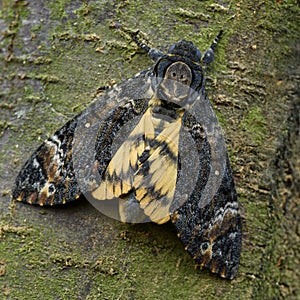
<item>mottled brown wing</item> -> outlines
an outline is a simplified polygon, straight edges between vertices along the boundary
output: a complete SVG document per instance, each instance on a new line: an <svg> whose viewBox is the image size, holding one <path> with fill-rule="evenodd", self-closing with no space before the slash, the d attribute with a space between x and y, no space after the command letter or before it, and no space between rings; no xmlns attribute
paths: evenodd
<svg viewBox="0 0 300 300"><path fill-rule="evenodd" d="M88 188L91 178L90 174L84 174L84 178L81 178L81 171L86 167L91 174L93 171L93 166L96 160L101 162L101 166L105 169L110 159L110 147L114 136L126 121L131 119L141 113L147 101L139 100L128 102L134 90L138 100L147 94L150 84L147 80L149 75L147 70L138 74L132 79L117 85L111 89L104 95L96 99L88 108L81 112L57 131L40 146L32 155L24 165L20 171L16 179L12 194L13 199L27 203L47 206L60 205L76 200ZM96 140L95 136L99 130L104 130L106 135L101 141ZM78 163L77 159L74 169L74 152L80 152L82 159ZM83 128L96 131L91 134L91 131L84 132ZM95 153L100 153L102 157L95 158ZM90 124L90 128L86 128L87 124ZM105 148L107 152L99 150ZM92 159L88 152L92 152ZM81 184L77 183L79 178ZM112 134L107 135L108 132Z"/></svg>
<svg viewBox="0 0 300 300"><path fill-rule="evenodd" d="M32 155L23 167L17 177L12 196L14 200L25 202L32 204L45 205L51 205L64 204L68 202L73 201L79 197L80 193L75 177L71 160L72 156L72 143L77 122L77 117L67 123L50 138L45 141Z"/></svg>

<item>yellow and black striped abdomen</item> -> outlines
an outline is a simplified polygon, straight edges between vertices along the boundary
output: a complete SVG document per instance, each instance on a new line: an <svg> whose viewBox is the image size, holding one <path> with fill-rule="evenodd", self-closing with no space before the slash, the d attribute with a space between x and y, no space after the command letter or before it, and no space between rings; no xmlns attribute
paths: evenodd
<svg viewBox="0 0 300 300"><path fill-rule="evenodd" d="M149 217L151 221L161 224L168 221L170 217L170 213L169 209L173 199L176 186L178 162L178 145L182 119L179 117L176 119L165 119L153 115L151 108L148 108L137 125L115 154L108 165L101 183L92 193L93 197L99 200L108 200L118 198L120 199L120 216L122 221L127 222L127 214L126 210L131 208L125 203L130 199L134 198L139 204L145 215Z"/></svg>

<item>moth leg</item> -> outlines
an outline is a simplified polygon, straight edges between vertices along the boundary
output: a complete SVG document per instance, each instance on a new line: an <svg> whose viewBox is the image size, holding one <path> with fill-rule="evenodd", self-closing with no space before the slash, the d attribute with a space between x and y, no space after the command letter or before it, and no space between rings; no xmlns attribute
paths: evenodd
<svg viewBox="0 0 300 300"><path fill-rule="evenodd" d="M217 46L221 39L223 34L223 30L221 30L216 38L215 38L210 47L204 54L202 58L202 59L204 66L208 66L209 65L213 62L214 58L214 52Z"/></svg>
<svg viewBox="0 0 300 300"><path fill-rule="evenodd" d="M146 52L152 60L156 62L157 61L165 54L157 49L153 48L152 48L138 40L136 34L131 36L134 42L138 45L138 47L145 51L147 51Z"/></svg>

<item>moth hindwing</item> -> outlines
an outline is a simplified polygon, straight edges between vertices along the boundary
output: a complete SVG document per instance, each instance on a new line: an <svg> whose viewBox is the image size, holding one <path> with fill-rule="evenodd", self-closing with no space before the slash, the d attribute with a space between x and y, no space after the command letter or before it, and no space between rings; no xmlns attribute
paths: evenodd
<svg viewBox="0 0 300 300"><path fill-rule="evenodd" d="M178 235L185 248L201 267L205 267L225 278L230 279L235 277L239 264L242 236L241 221L233 177L221 130L205 92L204 70L213 61L214 51L221 37L221 32L203 56L193 43L183 40L171 46L166 54L147 46L133 37L139 47L145 50L155 62L153 67L138 74L135 77L113 87L60 129L37 149L21 170L17 178L13 192L13 198L19 201L41 205L58 205L73 201L83 194L96 207L102 212L121 221L133 223L152 221L161 224L171 220L177 229Z"/></svg>

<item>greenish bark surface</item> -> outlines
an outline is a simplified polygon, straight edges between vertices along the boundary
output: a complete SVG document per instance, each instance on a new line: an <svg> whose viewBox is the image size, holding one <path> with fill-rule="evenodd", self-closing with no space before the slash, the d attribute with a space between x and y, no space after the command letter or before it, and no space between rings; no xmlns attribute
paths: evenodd
<svg viewBox="0 0 300 300"><path fill-rule="evenodd" d="M0 116L0 299L7 299L138 299L299 299L300 247L299 203L300 193L299 148L299 66L299 8L296 0L260 1L115 1L17 1L1 0L0 5ZM84 200L64 208L48 209L11 202L10 195L15 177L25 161L43 140L90 103L100 87L129 78L137 72L150 66L152 62L139 51L123 30L116 30L118 23L129 30L140 30L141 35L155 47L164 50L171 44L181 39L191 40L204 51L221 28L226 33L217 51L214 64L208 71L208 93L225 134L240 201L243 206L244 230L242 256L237 278L231 281L224 280L205 271L195 269L193 261L182 247L171 224L159 226L154 224L126 225L103 216Z"/></svg>

